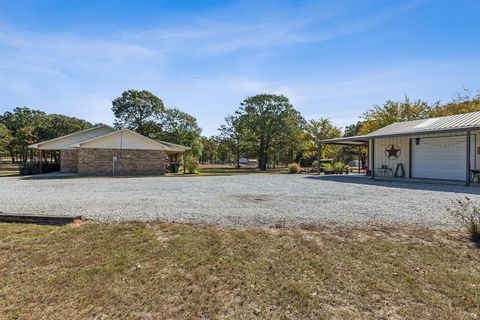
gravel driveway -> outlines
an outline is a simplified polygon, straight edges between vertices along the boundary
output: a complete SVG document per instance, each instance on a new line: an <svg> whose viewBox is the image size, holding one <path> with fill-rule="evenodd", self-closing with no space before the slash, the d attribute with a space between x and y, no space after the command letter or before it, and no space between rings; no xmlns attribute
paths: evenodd
<svg viewBox="0 0 480 320"><path fill-rule="evenodd" d="M452 222L446 213L446 207L451 206L452 200L461 198L467 195L475 199L480 199L480 188L433 184L372 181L360 176L333 176L319 177L300 175L269 175L254 174L250 175L195 177L89 178L39 179L28 179L16 177L0 177L0 212L9 213L59 215L77 215L96 220L154 220L216 224L227 226L260 226L314 224L328 223L351 224L374 222L391 223L409 223L427 226L451 226Z"/></svg>

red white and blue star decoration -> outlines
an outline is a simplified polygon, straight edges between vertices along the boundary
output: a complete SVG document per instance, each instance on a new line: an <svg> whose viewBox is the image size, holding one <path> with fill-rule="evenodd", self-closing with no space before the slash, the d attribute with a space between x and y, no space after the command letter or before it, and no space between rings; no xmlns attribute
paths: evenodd
<svg viewBox="0 0 480 320"><path fill-rule="evenodd" d="M385 156L389 159L397 159L400 155L400 148L396 145L392 144L385 148Z"/></svg>

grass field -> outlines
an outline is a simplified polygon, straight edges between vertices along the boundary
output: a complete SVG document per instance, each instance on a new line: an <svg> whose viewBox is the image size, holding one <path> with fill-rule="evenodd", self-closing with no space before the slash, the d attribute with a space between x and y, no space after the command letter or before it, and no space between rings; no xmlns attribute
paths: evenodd
<svg viewBox="0 0 480 320"><path fill-rule="evenodd" d="M19 175L19 166L16 164L7 163L1 162L0 165L0 177L6 176Z"/></svg>
<svg viewBox="0 0 480 320"><path fill-rule="evenodd" d="M125 318L140 319L162 318L177 319L220 318L265 318L398 319L403 318L426 319L477 319L480 315L480 250L457 232L419 229L412 227L375 227L348 229L333 227L298 229L240 230L165 224L125 223L121 224L85 223L61 227L9 224L0 224L0 319L32 318L37 319Z"/></svg>
<svg viewBox="0 0 480 320"><path fill-rule="evenodd" d="M12 176L19 175L19 171L0 171L0 177L7 176Z"/></svg>
<svg viewBox="0 0 480 320"><path fill-rule="evenodd" d="M202 164L199 168L199 174L196 175L205 176L230 175L246 174L259 173L265 173L260 171L260 169L254 166L241 166L241 168L237 168L235 165L207 164ZM283 167L279 167L274 169L273 168L269 168L266 173L278 173L283 169L286 169Z"/></svg>

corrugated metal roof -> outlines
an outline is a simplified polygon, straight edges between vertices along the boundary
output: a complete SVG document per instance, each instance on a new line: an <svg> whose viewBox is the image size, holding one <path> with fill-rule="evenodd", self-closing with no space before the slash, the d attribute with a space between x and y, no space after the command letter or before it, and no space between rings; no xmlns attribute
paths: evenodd
<svg viewBox="0 0 480 320"><path fill-rule="evenodd" d="M420 134L443 133L463 131L480 129L480 112L473 112L456 115L401 122L394 123L364 136L346 137L322 140L320 143L331 144L339 144L358 145L365 144L370 138L378 138L394 136L404 136Z"/></svg>
<svg viewBox="0 0 480 320"><path fill-rule="evenodd" d="M377 137L426 133L444 132L453 131L458 131L472 129L480 129L480 112L472 112L457 115L433 118L394 123L371 133L365 136L370 138Z"/></svg>

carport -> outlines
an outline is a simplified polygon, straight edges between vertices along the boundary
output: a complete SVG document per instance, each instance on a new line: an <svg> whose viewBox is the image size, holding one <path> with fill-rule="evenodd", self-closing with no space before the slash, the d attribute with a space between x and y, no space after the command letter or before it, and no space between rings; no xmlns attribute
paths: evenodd
<svg viewBox="0 0 480 320"><path fill-rule="evenodd" d="M368 172L372 178L404 178L411 179L461 182L467 185L480 182L480 156L480 148L477 143L480 138L480 112L474 112L457 115L394 123L364 136L345 137L334 139L327 139L319 142L323 144L332 144L357 146L362 145L368 146Z"/></svg>
<svg viewBox="0 0 480 320"><path fill-rule="evenodd" d="M357 151L358 157L358 171L360 174L362 163L361 150L362 146L366 146L368 151L369 144L369 140L363 136L353 136L351 137L347 137L328 139L323 140L319 141L319 148L321 151L322 145L338 145L349 146L353 148L357 148L358 152ZM370 168L369 166L365 175L370 175ZM366 158L368 159L367 163L370 164L369 158L369 153L367 152L368 157ZM318 153L321 154L321 152Z"/></svg>

